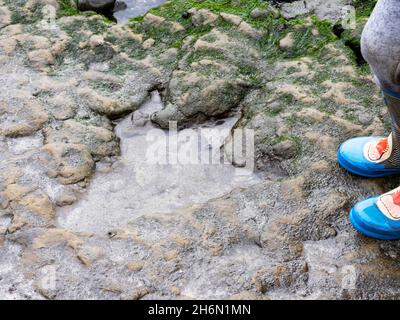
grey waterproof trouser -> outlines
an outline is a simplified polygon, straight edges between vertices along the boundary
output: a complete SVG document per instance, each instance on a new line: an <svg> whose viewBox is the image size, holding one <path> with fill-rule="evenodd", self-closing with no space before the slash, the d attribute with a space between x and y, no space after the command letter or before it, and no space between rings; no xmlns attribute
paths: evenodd
<svg viewBox="0 0 400 320"><path fill-rule="evenodd" d="M369 19L363 31L361 42L361 48L364 59L369 63L377 83L382 90L388 107L392 122L393 151L389 159L384 162L384 165L388 167L400 167L400 0L379 0Z"/></svg>
<svg viewBox="0 0 400 320"><path fill-rule="evenodd" d="M400 0L379 0L368 21L364 29L361 40L361 48L364 59L369 63L376 78L382 88L387 88L400 93Z"/></svg>

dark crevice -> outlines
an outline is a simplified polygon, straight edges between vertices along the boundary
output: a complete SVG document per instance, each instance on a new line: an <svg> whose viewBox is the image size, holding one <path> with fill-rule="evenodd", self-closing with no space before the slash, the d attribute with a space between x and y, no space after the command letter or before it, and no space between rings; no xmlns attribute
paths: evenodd
<svg viewBox="0 0 400 320"><path fill-rule="evenodd" d="M333 26L332 31L338 38L341 38L342 35L345 30L344 29L342 25L337 23Z"/></svg>
<svg viewBox="0 0 400 320"><path fill-rule="evenodd" d="M360 66L364 65L367 63L362 55L360 43L359 41L346 40L345 43L345 45L351 49L355 55L357 65Z"/></svg>
<svg viewBox="0 0 400 320"><path fill-rule="evenodd" d="M104 16L111 21L116 22L118 20L114 17L114 13L120 11L125 10L127 7L126 3L122 1L117 0L112 3L103 5L103 6L94 7L91 5L84 2L78 4L78 9L81 11L93 11Z"/></svg>
<svg viewBox="0 0 400 320"><path fill-rule="evenodd" d="M346 31L342 26L341 24L335 24L332 29L332 31L338 38L339 39L343 40L345 46L347 47L354 53L356 62L358 66L362 66L366 64L367 63L362 55L360 41L360 39L356 38L350 38L346 37Z"/></svg>

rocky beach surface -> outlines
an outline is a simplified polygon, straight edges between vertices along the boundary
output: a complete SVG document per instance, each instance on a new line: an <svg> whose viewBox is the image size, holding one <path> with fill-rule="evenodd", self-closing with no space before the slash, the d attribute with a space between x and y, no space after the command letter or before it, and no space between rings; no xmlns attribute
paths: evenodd
<svg viewBox="0 0 400 320"><path fill-rule="evenodd" d="M337 147L346 139L361 135L386 135L389 131L389 116L368 67L362 59L359 48L360 33L375 1L348 0L272 2L253 0L170 0L147 13L120 24L92 11L82 12L68 0L0 0L0 239L0 297L7 299L296 299L394 299L400 297L400 243L369 239L358 234L348 222L348 211L356 201L388 191L399 184L400 179L364 179L345 172L336 162ZM149 130L167 130L171 121L177 121L179 130L222 127L229 133L235 129L254 130L254 172L238 177L242 164L236 162L211 168L203 165L180 168L145 164L146 135ZM345 30L339 23L346 13L342 7L347 5L355 6L357 15L355 28ZM210 147L228 152L227 139Z"/></svg>

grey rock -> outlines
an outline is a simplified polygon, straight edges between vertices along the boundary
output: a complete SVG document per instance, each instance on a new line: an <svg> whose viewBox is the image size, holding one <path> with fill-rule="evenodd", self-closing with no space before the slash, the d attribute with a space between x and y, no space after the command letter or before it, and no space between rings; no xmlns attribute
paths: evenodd
<svg viewBox="0 0 400 320"><path fill-rule="evenodd" d="M352 4L352 0L329 0L325 1L315 0L300 0L298 1L293 1L289 3L283 3L281 9L282 16L287 19L291 19L296 17L302 15L310 13L314 13L320 18L329 20L333 22L337 22L346 15L346 11L341 9L344 7Z"/></svg>
<svg viewBox="0 0 400 320"><path fill-rule="evenodd" d="M114 12L121 11L127 9L128 7L125 1L118 0L115 2L114 11Z"/></svg>
<svg viewBox="0 0 400 320"><path fill-rule="evenodd" d="M114 7L116 3L116 0L78 0L78 9L82 11L94 11L99 13L108 14L113 12L114 11Z"/></svg>
<svg viewBox="0 0 400 320"><path fill-rule="evenodd" d="M267 11L269 10L264 10L257 8L253 10L250 15L251 15L252 18L257 19L262 19L267 17L269 12Z"/></svg>
<svg viewBox="0 0 400 320"><path fill-rule="evenodd" d="M211 79L204 77L200 77L197 75L179 71L175 73L171 81L169 90L171 91L170 99L171 103L164 109L153 114L152 121L164 128L168 128L170 121L178 121L179 127L184 127L187 123L194 122L203 121L208 117L214 117L222 115L238 105L251 87L246 83L242 81L217 80L211 81ZM198 90L191 90L191 86L195 83Z"/></svg>
<svg viewBox="0 0 400 320"><path fill-rule="evenodd" d="M267 18L271 13L273 17L277 18L281 15L280 14L279 10L273 7L269 7L268 9L263 9L257 8L253 10L250 14L250 16L254 19L262 19Z"/></svg>
<svg viewBox="0 0 400 320"><path fill-rule="evenodd" d="M373 119L373 117L369 114L365 112L357 112L357 116L360 123L364 125L368 125L372 123Z"/></svg>
<svg viewBox="0 0 400 320"><path fill-rule="evenodd" d="M285 140L285 141L280 142L275 145L274 144L273 150L274 154L279 157L286 159L288 159L292 158L295 154L295 146L293 142L289 140Z"/></svg>
<svg viewBox="0 0 400 320"><path fill-rule="evenodd" d="M192 21L195 26L206 25L213 25L216 21L218 19L218 15L217 15L206 9L202 9L198 10L194 8L193 8L188 11L188 14L192 17Z"/></svg>

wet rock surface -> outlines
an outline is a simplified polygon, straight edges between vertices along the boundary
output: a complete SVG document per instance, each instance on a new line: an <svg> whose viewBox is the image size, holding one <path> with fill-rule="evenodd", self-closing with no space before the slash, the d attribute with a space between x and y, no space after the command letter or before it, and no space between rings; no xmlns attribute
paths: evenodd
<svg viewBox="0 0 400 320"><path fill-rule="evenodd" d="M321 2L317 0L303 0L301 1L289 1L289 3L283 3L281 6L281 10L283 17L288 18L294 18L305 14L314 13L323 19L327 19L331 21L336 22L341 19L347 14L346 7L353 4L353 1L349 0L328 0L324 2Z"/></svg>
<svg viewBox="0 0 400 320"><path fill-rule="evenodd" d="M389 127L384 105L368 69L359 66L353 50L333 32L332 26L306 13L303 20L286 20L283 8L280 13L265 2L237 2L223 9L178 0L169 2L145 17L124 25L116 25L97 15L66 15L67 10L55 1L3 1L0 5L0 169L0 297L8 299L146 299L155 298L312 299L391 299L399 297L399 243L377 241L360 236L348 223L348 211L357 200L389 190L398 183L398 178L369 180L353 176L343 171L336 163L336 150L341 141L357 135L386 134ZM170 120L177 120L181 132L194 128L242 128L254 130L254 159L256 172L250 179L236 174L244 164L238 159L224 168L158 166L156 170L145 162L147 130L167 129ZM53 4L58 10L52 24L47 23L45 4ZM223 152L230 154L228 141Z"/></svg>
<svg viewBox="0 0 400 320"><path fill-rule="evenodd" d="M110 17L112 17L116 4L116 0L78 0L77 3L77 8L82 11L93 11L99 13L104 14Z"/></svg>
<svg viewBox="0 0 400 320"><path fill-rule="evenodd" d="M127 23L131 17L132 18L143 15L149 10L158 6L165 2L167 0L117 0L115 8L114 16L119 23Z"/></svg>

